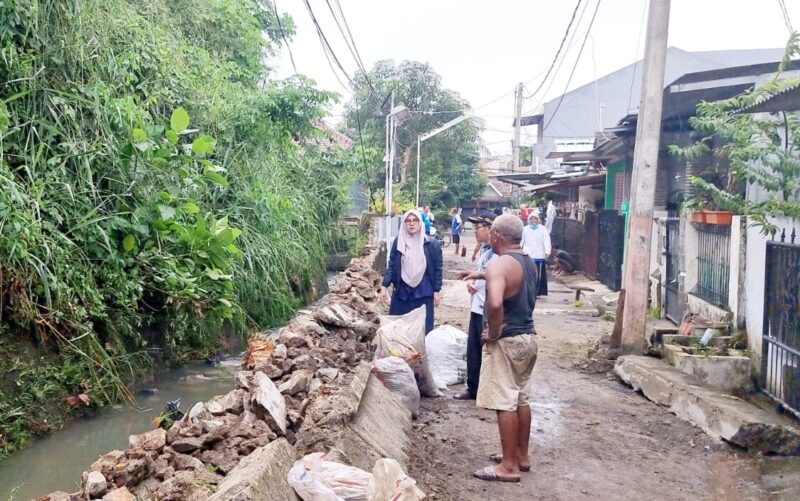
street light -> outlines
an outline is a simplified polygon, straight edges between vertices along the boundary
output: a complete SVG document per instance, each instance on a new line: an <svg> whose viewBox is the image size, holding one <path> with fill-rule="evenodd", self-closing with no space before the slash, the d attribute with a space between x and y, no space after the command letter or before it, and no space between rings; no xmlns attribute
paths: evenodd
<svg viewBox="0 0 800 501"><path fill-rule="evenodd" d="M426 140L460 123L472 117L466 115L462 115L446 123L439 127L418 136L417 153L416 184L416 206L420 207L420 157L421 143Z"/></svg>
<svg viewBox="0 0 800 501"><path fill-rule="evenodd" d="M393 194L393 176L396 140L395 139L397 125L405 123L411 118L411 114L407 107L402 105L394 106L394 92L391 93L391 107L389 112L386 117L386 154L385 158L386 164L385 198L386 210L385 230L387 249L387 265L389 260L390 250L389 246L390 244L392 230L391 226Z"/></svg>

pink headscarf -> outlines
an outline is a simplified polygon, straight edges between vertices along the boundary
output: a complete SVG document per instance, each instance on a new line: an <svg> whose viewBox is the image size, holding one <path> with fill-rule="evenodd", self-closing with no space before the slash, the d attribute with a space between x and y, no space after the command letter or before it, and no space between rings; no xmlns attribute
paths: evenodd
<svg viewBox="0 0 800 501"><path fill-rule="evenodd" d="M409 210L403 216L400 231L398 237L397 249L402 254L401 265L401 278L408 285L412 287L418 286L424 276L427 266L427 262L424 251L425 236L422 227L423 223L419 211L415 210ZM409 233L405 223L407 218L411 215L415 215L419 222L419 231L413 235Z"/></svg>

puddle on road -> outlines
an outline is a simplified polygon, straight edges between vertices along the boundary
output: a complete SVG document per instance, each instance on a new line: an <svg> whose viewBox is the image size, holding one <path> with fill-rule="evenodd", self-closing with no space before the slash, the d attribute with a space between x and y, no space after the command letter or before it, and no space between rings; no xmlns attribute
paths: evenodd
<svg viewBox="0 0 800 501"><path fill-rule="evenodd" d="M157 377L155 381L145 385L149 389L135 394L138 409L122 406L103 409L94 417L70 422L65 428L31 444L25 449L0 462L0 500L29 500L56 490L74 492L79 486L81 473L102 454L115 449L126 449L128 435L141 433L153 428L152 419L160 414L166 401L178 398L182 398L181 409L186 412L195 402L206 400L213 396L226 393L234 387L233 379L241 363L241 358L225 359L219 366L197 364L165 372Z"/></svg>
<svg viewBox="0 0 800 501"><path fill-rule="evenodd" d="M562 434L563 412L567 405L557 397L554 392L545 387L538 385L534 382L533 392L531 398L532 417L531 436L532 440L539 444L550 442L557 442L560 438Z"/></svg>

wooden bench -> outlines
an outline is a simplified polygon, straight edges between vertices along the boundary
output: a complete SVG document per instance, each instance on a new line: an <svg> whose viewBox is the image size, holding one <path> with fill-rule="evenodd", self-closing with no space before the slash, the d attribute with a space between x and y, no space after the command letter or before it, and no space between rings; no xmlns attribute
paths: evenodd
<svg viewBox="0 0 800 501"><path fill-rule="evenodd" d="M596 291L593 288L584 286L575 285L563 284L568 288L575 291L575 296L574 300L576 304L580 304L581 294L583 292L592 292Z"/></svg>

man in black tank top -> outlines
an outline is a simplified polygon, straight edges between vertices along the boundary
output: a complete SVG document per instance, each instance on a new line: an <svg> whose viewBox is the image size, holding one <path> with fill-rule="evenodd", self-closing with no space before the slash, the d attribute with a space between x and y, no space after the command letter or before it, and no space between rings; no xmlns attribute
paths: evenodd
<svg viewBox="0 0 800 501"><path fill-rule="evenodd" d="M531 373L537 358L538 349L535 339L533 316L538 282L537 269L533 262L520 248L523 226L518 217L508 214L495 219L490 234L490 245L499 257L489 264L485 274L487 296L484 317L488 323L483 335L484 343L477 400L477 406L497 411L502 453L491 458L500 464L475 471L474 476L484 480L514 482L520 481L520 471L530 471L528 452L531 418L529 399ZM485 278L476 272L465 278Z"/></svg>

